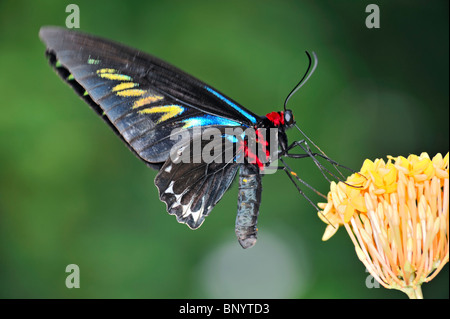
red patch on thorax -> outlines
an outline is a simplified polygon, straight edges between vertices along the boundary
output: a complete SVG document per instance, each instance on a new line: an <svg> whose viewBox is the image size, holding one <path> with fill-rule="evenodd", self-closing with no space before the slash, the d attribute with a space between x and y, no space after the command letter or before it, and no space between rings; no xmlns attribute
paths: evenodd
<svg viewBox="0 0 450 319"><path fill-rule="evenodd" d="M266 118L276 126L284 125L284 112L271 112L266 115Z"/></svg>
<svg viewBox="0 0 450 319"><path fill-rule="evenodd" d="M257 154L254 153L252 149L249 148L247 140L243 140L241 145L241 149L243 149L245 158L246 158L248 163L256 164L262 172L266 166L260 159ZM270 153L268 141L264 137L259 129L256 129L255 133L257 151L258 153L263 152L265 159L265 163L270 157Z"/></svg>

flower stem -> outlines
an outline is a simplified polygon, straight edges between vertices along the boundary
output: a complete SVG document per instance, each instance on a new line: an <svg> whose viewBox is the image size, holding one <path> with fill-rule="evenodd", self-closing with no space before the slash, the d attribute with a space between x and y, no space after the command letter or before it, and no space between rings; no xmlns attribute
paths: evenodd
<svg viewBox="0 0 450 319"><path fill-rule="evenodd" d="M420 284L419 286L418 286L414 288L410 287L406 287L402 289L401 289L404 293L408 295L409 299L423 299L423 296Z"/></svg>

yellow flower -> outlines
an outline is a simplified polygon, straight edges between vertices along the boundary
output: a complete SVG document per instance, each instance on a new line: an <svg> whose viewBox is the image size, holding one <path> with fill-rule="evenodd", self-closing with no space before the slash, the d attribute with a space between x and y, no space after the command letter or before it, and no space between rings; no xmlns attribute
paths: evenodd
<svg viewBox="0 0 450 319"><path fill-rule="evenodd" d="M398 289L408 294L410 298L422 296L420 287L422 283L432 280L449 260L449 153L444 158L439 153L431 160L427 153L423 153L419 156L411 155L407 158L401 156L397 157L388 156L388 162L378 158L373 162L369 160L365 161L359 173L351 175L345 182L332 183L327 198L328 202L318 204L323 211L319 212L319 217L328 225L322 238L327 241L343 224L355 247L357 255L373 277L385 287L391 289Z"/></svg>

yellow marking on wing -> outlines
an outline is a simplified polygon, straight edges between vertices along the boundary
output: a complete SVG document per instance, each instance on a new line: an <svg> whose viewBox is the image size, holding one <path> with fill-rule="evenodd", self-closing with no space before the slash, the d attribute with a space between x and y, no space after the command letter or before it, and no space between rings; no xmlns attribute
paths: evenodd
<svg viewBox="0 0 450 319"><path fill-rule="evenodd" d="M140 96L144 95L147 91L146 90L138 89L129 89L121 91L120 91L116 93L118 96L127 97Z"/></svg>
<svg viewBox="0 0 450 319"><path fill-rule="evenodd" d="M145 105L150 104L163 99L165 97L161 96L155 95L149 95L151 96L144 97L140 99L135 101L132 108L134 109Z"/></svg>
<svg viewBox="0 0 450 319"><path fill-rule="evenodd" d="M139 85L137 83L129 82L123 82L113 87L112 91L114 92L121 91L127 89L133 88L134 87Z"/></svg>
<svg viewBox="0 0 450 319"><path fill-rule="evenodd" d="M178 105L168 105L164 106L160 106L143 109L138 113L145 114L164 113L157 122L158 123L163 122L170 118L174 117L180 114L184 111L184 108Z"/></svg>
<svg viewBox="0 0 450 319"><path fill-rule="evenodd" d="M99 74L100 77L103 78L111 80L124 81L130 81L132 80L130 76L121 74L115 74L105 73L103 74Z"/></svg>
<svg viewBox="0 0 450 319"><path fill-rule="evenodd" d="M97 74L112 73L116 73L117 71L115 69L109 68L104 68L97 70Z"/></svg>
<svg viewBox="0 0 450 319"><path fill-rule="evenodd" d="M110 68L104 68L96 71L99 77L111 80L124 81L131 81L132 79L130 76L122 74L118 74L117 71L117 70Z"/></svg>

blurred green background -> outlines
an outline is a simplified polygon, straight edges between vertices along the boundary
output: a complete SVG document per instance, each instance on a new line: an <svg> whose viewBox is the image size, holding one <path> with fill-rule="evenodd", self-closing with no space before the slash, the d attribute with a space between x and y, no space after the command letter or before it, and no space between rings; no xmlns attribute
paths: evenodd
<svg viewBox="0 0 450 319"><path fill-rule="evenodd" d="M199 230L192 231L167 214L153 183L156 174L135 157L97 116L48 66L38 34L39 28L45 25L64 26L69 2L80 7L81 30L118 41L158 56L213 86L259 115L281 109L284 99L308 66L305 50L316 51L320 65L311 79L290 102L299 125L329 156L346 165L358 169L365 158L438 152L445 153L449 150L449 34L448 1L81 1L10 1L0 0L0 80L1 98L0 138L0 298L391 298L407 298L402 292L366 287L367 273L357 258L352 244L345 231L341 229L328 243L320 241L325 226L283 173L263 177L264 190L259 222L259 238L256 246L244 252L234 236L237 194L236 182ZM290 165L307 181L326 194L329 185L308 160L290 160ZM449 298L448 264L433 281L423 286L424 298ZM366 5L377 3L381 11L381 29L369 29L365 27ZM65 267L73 262L81 268L81 289L67 289ZM288 133L291 140L300 139L299 133L293 131ZM321 199L310 194L315 203Z"/></svg>

